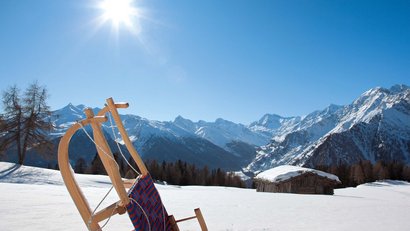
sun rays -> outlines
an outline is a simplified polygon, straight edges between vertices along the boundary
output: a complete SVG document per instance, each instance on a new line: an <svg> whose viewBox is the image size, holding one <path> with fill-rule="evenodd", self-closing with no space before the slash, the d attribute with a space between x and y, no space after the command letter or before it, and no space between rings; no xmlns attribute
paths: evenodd
<svg viewBox="0 0 410 231"><path fill-rule="evenodd" d="M110 23L113 31L118 34L120 29L123 27L133 34L138 36L141 32L141 26L140 22L143 15L142 10L136 6L136 0L102 0L98 2L97 7L101 10L102 14L99 16L98 21L99 27L104 25Z"/></svg>

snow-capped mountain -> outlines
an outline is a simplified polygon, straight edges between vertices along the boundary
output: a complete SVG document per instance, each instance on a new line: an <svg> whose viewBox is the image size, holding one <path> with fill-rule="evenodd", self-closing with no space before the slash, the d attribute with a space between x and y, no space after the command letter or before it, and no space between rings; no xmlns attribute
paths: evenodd
<svg viewBox="0 0 410 231"><path fill-rule="evenodd" d="M227 169L239 169L249 163L255 156L256 147L268 143L272 135L265 132L256 131L251 129L247 126L222 119L218 119L214 122L210 122L202 121L194 122L179 116L173 121L158 121L146 119L135 115L128 114L121 116L122 121L133 144L144 159L152 159L170 161L181 159L201 165L207 165L210 167L221 167ZM75 106L70 104L59 110L53 112L52 120L56 128L52 134L55 138L61 136L75 121L85 118L83 111L84 105ZM111 139L123 143L119 133L116 129L112 132L111 126L108 122L103 125L107 136ZM96 108L95 113L100 109Z"/></svg>
<svg viewBox="0 0 410 231"><path fill-rule="evenodd" d="M282 117L278 115L274 114L265 114L261 119L250 124L249 127L252 131L256 132L260 132L271 138L274 136L278 136L281 134L286 133L286 131L291 129L301 121L301 117L297 116L298 117Z"/></svg>
<svg viewBox="0 0 410 231"><path fill-rule="evenodd" d="M135 115L128 114L121 116L122 121L132 141L135 141L139 146L152 136L158 136L170 138L181 137L201 137L221 147L226 148L233 141L238 141L257 146L266 144L270 139L272 135L267 135L260 131L252 129L247 126L229 121L220 118L213 122L200 121L194 122L179 116L173 121L165 122L146 119ZM53 111L53 122L59 132L63 132L76 121L85 118L83 111L85 107L84 105L75 106L70 104L59 110ZM96 108L96 112L100 109ZM110 127L107 124L106 128Z"/></svg>
<svg viewBox="0 0 410 231"><path fill-rule="evenodd" d="M230 170L238 170L242 168L246 171L257 172L283 164L312 166L323 164L353 163L364 158L373 162L380 160L399 160L410 164L410 87L403 85L397 85L387 89L378 87L368 90L352 103L345 106L331 105L322 110L315 111L306 116L284 117L273 114L266 114L260 119L248 125L228 121L220 118L213 122L199 121L195 122L179 116L173 121L156 121L129 114L120 116L131 140L143 159L155 159L159 161L174 161L180 159L202 166L207 165L211 168L221 167ZM85 105L75 105L71 104L53 112L51 119L56 128L50 135L57 147L59 140L66 130L75 122L85 118L84 111ZM89 163L97 152L93 144L83 132L79 131L73 139L74 144L70 147L73 152L72 159L73 164L78 158L82 158ZM116 128L113 133L109 121L102 126L109 143L116 150L115 140L123 143ZM55 165L56 159L42 159L36 155L27 155L27 164L39 166ZM12 157L0 157L4 160L12 160ZM93 112L97 113L100 109L95 107ZM120 114L127 110L119 110ZM86 128L90 134L90 129Z"/></svg>
<svg viewBox="0 0 410 231"><path fill-rule="evenodd" d="M269 144L261 147L257 152L257 156L246 169L250 171L259 171L283 164L289 164L313 166L324 164L353 163L363 159L370 160L374 162L378 160L399 160L410 163L410 87L403 85L396 85L389 89L379 87L369 90L363 94L351 104L343 107L332 105L321 111L313 112L290 127L286 127L285 132L275 135Z"/></svg>

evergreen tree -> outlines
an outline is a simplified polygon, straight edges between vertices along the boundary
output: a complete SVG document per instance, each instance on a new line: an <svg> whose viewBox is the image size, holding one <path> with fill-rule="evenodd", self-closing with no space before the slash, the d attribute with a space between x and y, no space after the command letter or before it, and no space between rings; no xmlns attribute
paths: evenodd
<svg viewBox="0 0 410 231"><path fill-rule="evenodd" d="M99 153L96 153L91 163L91 164L90 168L88 172L92 174L98 174L107 175L106 171L98 154Z"/></svg>
<svg viewBox="0 0 410 231"><path fill-rule="evenodd" d="M395 180L399 180L403 179L402 174L402 172L404 164L398 161L394 161L390 163L389 162L388 169L390 177L390 179Z"/></svg>
<svg viewBox="0 0 410 231"><path fill-rule="evenodd" d="M156 180L165 181L169 184L184 185L203 185L226 186L241 187L245 187L245 183L241 179L233 173L227 173L220 169L212 170L211 174L207 166L203 167L202 169L198 169L195 164L190 164L183 161L179 160L174 163L167 163L164 160L160 166L156 161L147 161L147 167L152 177Z"/></svg>
<svg viewBox="0 0 410 231"><path fill-rule="evenodd" d="M80 157L76 162L74 169L75 172L77 173L81 173L81 174L85 173L86 169L87 169L87 165L85 160L84 159Z"/></svg>
<svg viewBox="0 0 410 231"><path fill-rule="evenodd" d="M161 169L156 160L151 160L153 161L148 161L147 164L147 168L148 168L152 178L155 179L162 179L161 176Z"/></svg>
<svg viewBox="0 0 410 231"><path fill-rule="evenodd" d="M123 177L125 177L126 173L127 173L128 167L123 158L118 152L114 152L113 154L115 162L116 161L117 162L120 174Z"/></svg>
<svg viewBox="0 0 410 231"><path fill-rule="evenodd" d="M410 181L410 166L405 165L399 161L388 162L380 161L376 162L374 165L368 160L362 160L357 163L349 166L344 164L331 166L332 167L319 166L319 168L324 171L338 176L342 184L338 185L338 188L350 187L354 187L360 184L371 182L378 180L392 179L393 180L403 180Z"/></svg>
<svg viewBox="0 0 410 231"><path fill-rule="evenodd" d="M406 166L403 166L402 172L402 176L403 180L409 181L410 183L410 166L408 165L404 165Z"/></svg>

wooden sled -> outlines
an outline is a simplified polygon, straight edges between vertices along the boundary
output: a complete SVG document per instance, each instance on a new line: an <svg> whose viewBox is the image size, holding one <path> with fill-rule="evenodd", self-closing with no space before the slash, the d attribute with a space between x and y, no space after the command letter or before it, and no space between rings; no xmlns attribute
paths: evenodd
<svg viewBox="0 0 410 231"><path fill-rule="evenodd" d="M133 146L129 138L118 113L117 108L127 108L129 103L114 103L113 99L109 98L105 107L95 116L91 109L85 109L86 119L79 121L67 130L64 136L61 138L58 149L58 161L60 170L65 184L82 218L88 229L92 231L101 230L100 222L107 219L116 214L123 214L127 212L127 206L132 202L126 189L133 184L135 180L123 182L119 172L118 165L115 161L114 157L101 128L101 124L108 120L106 114L111 113L113 119L121 135L126 147L140 170L142 177L149 175L149 173L141 158ZM92 129L94 141L99 156L116 192L119 197L119 201L102 209L97 212L93 212L74 177L74 173L69 161L69 156L68 149L71 138L78 130L86 126L90 125ZM205 221L199 208L194 210L195 216L177 220L172 215L168 217L171 226L171 230L176 231L180 230L176 223L197 218L202 231L208 231Z"/></svg>

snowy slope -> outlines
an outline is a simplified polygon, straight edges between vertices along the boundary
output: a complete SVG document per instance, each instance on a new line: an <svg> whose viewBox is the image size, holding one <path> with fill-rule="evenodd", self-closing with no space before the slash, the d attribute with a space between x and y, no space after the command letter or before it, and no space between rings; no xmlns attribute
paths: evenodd
<svg viewBox="0 0 410 231"><path fill-rule="evenodd" d="M338 123L341 116L342 106L331 105L321 111L316 111L306 116L296 123L292 124L292 126L280 128L278 133L271 139L270 143L259 148L256 158L251 162L247 168L247 171L261 171L280 165L292 163L295 159L296 156L311 146L318 139L322 137L332 130Z"/></svg>
<svg viewBox="0 0 410 231"><path fill-rule="evenodd" d="M343 116L337 126L330 132L315 143L315 147L310 150L306 150L297 157L297 160L305 163L310 166L318 164L329 164L343 160L348 163L356 162L361 159L366 159L374 162L378 160L392 161L397 160L410 164L410 88L403 85L396 85L389 89L379 88L375 88L366 92L351 104L345 106Z"/></svg>
<svg viewBox="0 0 410 231"><path fill-rule="evenodd" d="M215 144L223 148L225 148L227 144L233 141L239 141L253 145L263 145L267 143L271 137L271 135L266 135L259 131L251 130L247 126L222 119L218 119L214 122L209 122L203 121L193 122L180 116L179 116L173 121L158 121L146 119L135 115L127 114L121 116L124 125L132 141L136 141L137 145L140 146L151 136L172 137L198 137L206 139ZM59 132L65 131L71 124L77 120L84 118L84 113L81 111L86 107L82 105L75 106L70 104L59 110L54 111L53 121Z"/></svg>
<svg viewBox="0 0 410 231"><path fill-rule="evenodd" d="M261 132L266 135L270 137L279 136L294 128L294 126L298 124L301 120L302 118L298 116L296 117L284 117L274 114L265 114L262 118L257 121L254 122L249 125L250 130L254 131L255 132Z"/></svg>
<svg viewBox="0 0 410 231"><path fill-rule="evenodd" d="M334 196L318 195L307 195L272 193L258 193L254 190L220 187L188 186L184 187L156 185L168 212L179 218L193 215L193 208L200 207L207 223L209 230L268 231L280 230L299 231L313 230L318 231L324 230L339 231L351 230L396 231L406 230L410 225L410 220L406 215L410 206L410 183L395 181L387 181L361 185L356 188L336 189ZM61 179L58 171L49 171L23 166L16 170L10 172L11 165L7 163L0 163L0 215L1 219L0 230L5 231L24 230L28 229L33 230L74 231L86 229L65 187L59 183ZM87 175L76 175L92 208L98 203L108 190L107 177ZM126 215L115 215L103 230L132 230L131 223ZM181 230L200 230L198 225L194 220L180 224ZM111 193L107 199L106 205L117 200L115 193ZM51 178L53 182L46 179Z"/></svg>
<svg viewBox="0 0 410 231"><path fill-rule="evenodd" d="M159 161L174 161L181 159L201 166L206 165L213 168L238 169L246 165L254 158L256 146L267 144L271 136L257 131L253 131L246 126L241 124L237 124L223 119L218 119L214 122L207 122L203 121L193 122L180 116L173 121L158 121L146 119L135 115L127 114L121 116L122 121L133 144L144 159L155 159ZM58 138L77 120L84 118L82 110L86 107L84 105L74 106L70 104L59 110L53 112L54 116L52 118L56 128L53 133L53 137ZM113 135L109 121L103 125L107 135L112 139L116 139L121 143L123 142L117 129ZM45 161L30 160L28 164ZM87 150L76 150L84 153Z"/></svg>
<svg viewBox="0 0 410 231"><path fill-rule="evenodd" d="M247 168L247 170L254 171L265 170L279 165L286 164L314 166L319 164L354 163L362 159L366 159L374 162L378 160L400 160L410 164L410 87L403 85L396 85L389 89L375 88L366 92L351 104L344 107L332 105L321 111L313 112L291 127L286 127L283 132L273 137L270 143L261 147L257 152L257 156Z"/></svg>

